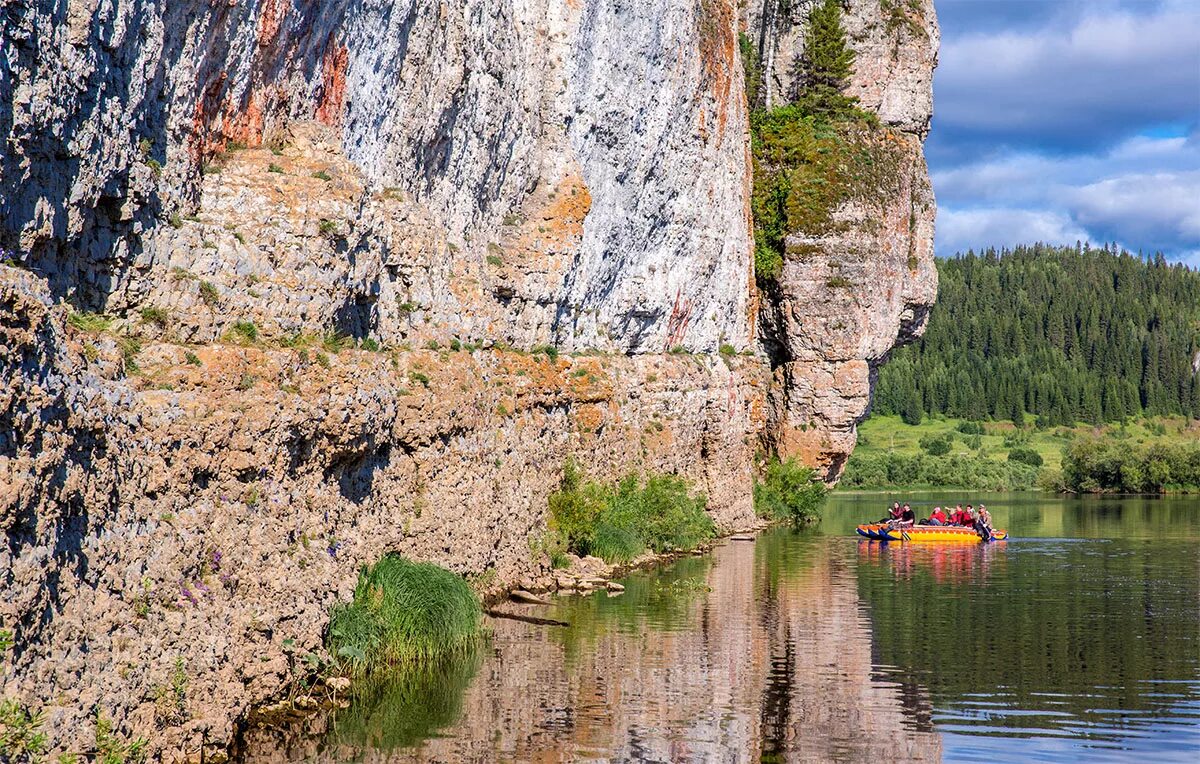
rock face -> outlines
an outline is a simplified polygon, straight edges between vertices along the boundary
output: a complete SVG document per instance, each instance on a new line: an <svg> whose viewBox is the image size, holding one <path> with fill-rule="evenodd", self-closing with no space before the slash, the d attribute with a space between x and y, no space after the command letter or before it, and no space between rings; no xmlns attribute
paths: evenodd
<svg viewBox="0 0 1200 764"><path fill-rule="evenodd" d="M929 0L852 0L845 21L858 56L854 93L881 117L893 162L881 193L837 208L829 234L791 237L779 285L760 293L752 275L748 117L738 33L763 46L772 103L787 99L807 5L793 2L540 0L132 2L13 0L0 9L0 243L21 265L0 269L0 621L17 645L1 659L0 692L43 708L58 751L88 745L87 711L97 703L123 732L151 735L155 755L179 760L224 750L246 710L285 691L292 675L285 640L302 652L319 644L330 605L348 597L359 566L392 549L453 568L486 589L545 574L546 499L569 456L603 479L638 470L685 473L708 493L712 514L726 531L751 525L752 459L760 447L803 458L836 480L867 410L874 371L896 343L919 335L936 288L931 256L933 201L922 155L938 31ZM114 317L107 328L65 324L66 304ZM528 354L546 344L564 353Z"/></svg>
<svg viewBox="0 0 1200 764"><path fill-rule="evenodd" d="M387 300L420 301L422 313L463 339L497 338L526 343L553 341L563 347L658 353L676 345L712 353L723 340L743 349L750 343L750 271L745 184L746 120L732 11L725 0L678 0L665 6L552 0L518 3L489 0L378 2L313 1L75 3L23 0L5 6L2 116L9 138L0 173L5 192L0 214L6 233L50 279L53 292L93 309L128 310L165 274L164 265L191 259L154 231L173 214L186 217L200 204L220 205L202 171L219 168L218 152L239 145L289 147L291 125L301 118L321 123L373 190L389 189L409 203L376 216L350 209L346 250L365 270L342 294L362 317L346 320L346 328L392 340ZM414 252L438 265L414 283L408 256ZM224 252L196 254L216 270L247 254ZM308 225L287 235L313 235L321 208L297 210Z"/></svg>
<svg viewBox="0 0 1200 764"><path fill-rule="evenodd" d="M439 562L469 577L482 592L550 568L543 546L547 500L569 455L596 478L615 479L630 469L683 474L708 494L714 519L727 530L756 524L750 500L754 441L745 435L762 428L766 374L754 359L653 355L558 358L500 351L343 352L325 355L220 345L188 349L172 344L146 344L137 355L138 374L131 378L121 349L109 336L68 335L62 307L52 307L32 275L5 268L0 283L1 329L0 456L0 527L9 543L0 548L4 585L0 620L15 631L16 647L4 679L4 694L38 700L57 743L74 750L90 744L87 711L98 703L126 729L153 733L156 751L193 754L230 743L236 717L286 687L292 672L286 640L294 640L296 655L319 648L331 605L351 598L359 567L390 551ZM184 669L187 701L163 703L179 660Z"/></svg>
<svg viewBox="0 0 1200 764"><path fill-rule="evenodd" d="M922 333L936 295L937 275L933 259L935 203L921 146L932 114L931 82L939 35L931 0L853 0L843 22L856 53L855 75L849 89L863 108L877 113L886 130L871 140L871 150L888 166L870 193L857 195L831 212L831 225L819 235L790 234L782 275L764 297L760 330L774 371L765 441L777 453L794 454L822 470L829 481L838 478L855 444L857 423L868 414L876 371L896 345L912 341ZM746 6L747 35L761 42L764 75L760 98L769 103L786 102L797 88L793 73L803 45L803 22L811 3L788 3L766 0Z"/></svg>

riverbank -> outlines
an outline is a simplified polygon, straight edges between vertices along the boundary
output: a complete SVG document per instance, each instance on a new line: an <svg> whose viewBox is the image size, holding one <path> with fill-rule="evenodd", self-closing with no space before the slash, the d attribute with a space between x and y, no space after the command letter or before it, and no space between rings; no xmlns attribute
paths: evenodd
<svg viewBox="0 0 1200 764"><path fill-rule="evenodd" d="M149 755L173 762L222 754L248 709L272 703L295 679L295 657L320 651L331 607L351 599L360 568L392 550L414 560L435 560L485 592L551 572L550 561L538 544L546 531L547 502L569 457L593 475L614 481L630 470L683 475L707 496L707 510L721 529L740 529L756 522L752 503L753 443L763 424L766 371L759 357L675 354L637 356L536 353L499 348L354 349L342 345L290 348L246 338L204 346L147 340L129 344L111 330L68 327L66 308L53 305L35 276L7 269L0 280L6 322L0 330L4 375L0 407L25 445L1 464L0 519L10 541L0 549L0 568L12 571L0 622L13 646L0 654L2 694L43 715L53 750L87 750L93 743L92 707L98 704L122 735L147 738Z"/></svg>
<svg viewBox="0 0 1200 764"><path fill-rule="evenodd" d="M1031 490L1078 492L1195 492L1198 476L1192 473L1191 463L1200 461L1188 450L1200 440L1200 422L1180 417L1134 419L1122 425L1039 428L1018 428L1010 422L979 422L949 418L925 418L920 425L907 425L897 416L872 416L860 425L860 439L840 485L845 488L902 491L947 488L966 490ZM1089 445L1076 449L1072 458L1072 446L1081 443ZM1148 463L1155 458L1159 463L1152 471ZM1122 478L1122 463L1130 464Z"/></svg>

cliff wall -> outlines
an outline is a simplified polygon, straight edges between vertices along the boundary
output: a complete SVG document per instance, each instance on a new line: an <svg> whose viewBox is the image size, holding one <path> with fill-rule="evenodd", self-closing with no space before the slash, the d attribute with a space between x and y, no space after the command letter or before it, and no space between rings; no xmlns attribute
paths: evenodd
<svg viewBox="0 0 1200 764"><path fill-rule="evenodd" d="M306 649L319 643L330 604L348 597L358 566L391 549L442 563L487 588L545 575L546 500L568 455L602 478L639 470L685 473L708 493L710 510L725 530L751 523L752 462L760 448L800 456L836 480L868 406L873 373L895 343L919 335L936 288L931 256L933 201L921 152L938 31L929 1L852 0L845 19L858 55L855 93L880 116L889 162L871 192L840 203L822 232L793 232L776 286L759 291L752 272L751 157L739 33L771 49L767 72L776 99L787 97L805 4L678 0L658 4L572 0L160 2L153 0L13 0L0 9L0 129L0 245L15 252L16 267L0 266L0 527L0 625L15 635L0 678L3 694L46 709L54 745L75 750L90 738L86 712L97 702L122 730L151 734L157 755L181 759L224 750L244 712L288 683L285 639ZM179 664L188 678L182 709L162 704ZM108 313L102 325L65 321L72 310Z"/></svg>

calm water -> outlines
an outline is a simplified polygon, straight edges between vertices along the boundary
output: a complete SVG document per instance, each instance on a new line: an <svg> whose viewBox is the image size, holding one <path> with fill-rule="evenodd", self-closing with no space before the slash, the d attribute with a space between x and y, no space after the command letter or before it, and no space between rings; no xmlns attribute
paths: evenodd
<svg viewBox="0 0 1200 764"><path fill-rule="evenodd" d="M1018 495L983 497L1013 541L979 548L924 547L859 541L849 535L857 521L881 516L885 496L841 496L830 502L821 528L802 532L774 530L754 542L728 542L708 557L686 559L661 572L632 575L622 596L563 597L550 607L521 608L521 612L569 621L569 628L539 627L498 619L490 645L475 659L440 672L371 687L352 707L293 729L252 732L247 759L263 761L564 761L568 760L719 761L1197 761L1200 743L1200 500L1049 500Z"/></svg>

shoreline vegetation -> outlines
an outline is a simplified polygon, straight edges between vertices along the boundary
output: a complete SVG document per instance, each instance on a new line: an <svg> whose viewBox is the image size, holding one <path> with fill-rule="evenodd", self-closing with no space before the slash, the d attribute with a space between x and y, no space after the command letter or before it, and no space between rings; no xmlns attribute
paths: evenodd
<svg viewBox="0 0 1200 764"><path fill-rule="evenodd" d="M302 657L318 675L360 679L375 672L425 670L472 653L487 635L482 602L465 578L433 563L416 562L391 552L361 570L352 600L332 608L324 646L329 657ZM581 556L594 555L613 565L626 565L650 553L660 560L701 548L718 537L719 530L707 511L707 496L682 476L667 474L628 475L613 484L588 480L574 460L566 461L559 488L548 497L548 535L537 549L547 555L552 568L565 567L568 552ZM754 486L755 514L768 521L807 525L818 521L827 490L814 471L792 460L767 462Z"/></svg>
<svg viewBox="0 0 1200 764"><path fill-rule="evenodd" d="M1200 494L1200 425L1184 417L1144 418L1102 426L1017 427L1011 422L981 422L936 416L923 418L920 425L907 425L897 415L873 416L860 426L860 441L847 466L838 490L911 490L952 488L962 490L997 491L1039 490L1060 493Z"/></svg>
<svg viewBox="0 0 1200 764"><path fill-rule="evenodd" d="M567 460L559 489L548 498L550 517L547 537L542 545L554 567L559 567L567 553L596 556L611 564L628 564L646 552L662 555L692 551L717 538L720 533L707 512L707 496L678 475L652 474L640 477L632 472L614 484L587 480L574 460ZM788 521L801 526L817 522L827 490L814 471L791 459L782 462L773 458L762 465L761 478L754 481L753 497L756 516L771 522Z"/></svg>
<svg viewBox="0 0 1200 764"><path fill-rule="evenodd" d="M485 635L480 599L462 577L435 564L413 562L397 554L387 554L374 564L362 570L351 602L335 607L331 613L327 643L328 650L350 676L360 676L382 667L410 669L429 666L445 659L471 652Z"/></svg>

